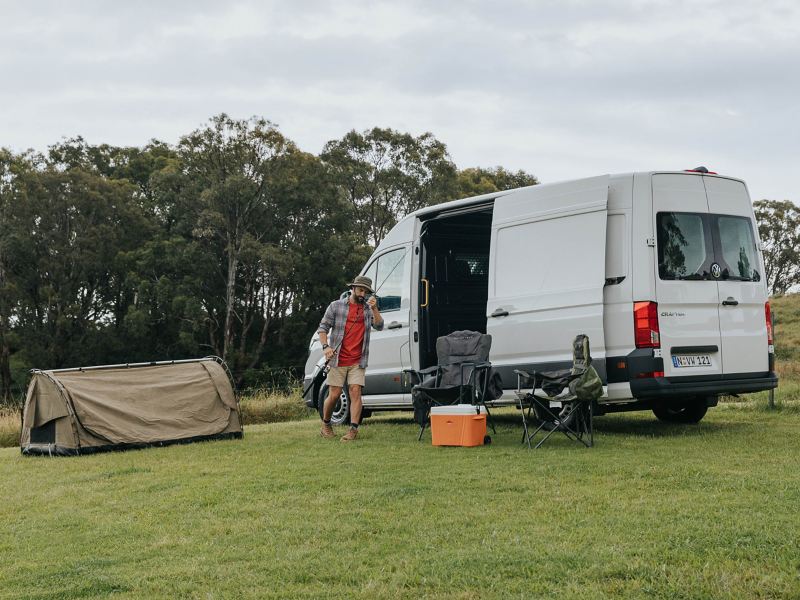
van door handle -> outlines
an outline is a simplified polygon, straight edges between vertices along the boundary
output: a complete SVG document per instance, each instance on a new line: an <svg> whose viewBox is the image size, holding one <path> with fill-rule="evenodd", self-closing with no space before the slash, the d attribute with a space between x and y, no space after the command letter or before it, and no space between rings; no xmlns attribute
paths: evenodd
<svg viewBox="0 0 800 600"><path fill-rule="evenodd" d="M397 321L392 321L387 327L387 329L398 329L402 327L402 323L401 323Z"/></svg>
<svg viewBox="0 0 800 600"><path fill-rule="evenodd" d="M497 309L489 316L493 317L497 317L508 316L509 312L505 310L501 309Z"/></svg>
<svg viewBox="0 0 800 600"><path fill-rule="evenodd" d="M722 302L722 305L727 306L737 306L739 302L732 297L728 297L727 299Z"/></svg>

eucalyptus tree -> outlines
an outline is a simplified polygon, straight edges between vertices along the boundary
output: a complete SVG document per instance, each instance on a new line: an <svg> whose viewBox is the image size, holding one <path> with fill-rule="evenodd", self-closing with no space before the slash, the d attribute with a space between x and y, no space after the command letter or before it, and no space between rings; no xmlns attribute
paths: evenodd
<svg viewBox="0 0 800 600"><path fill-rule="evenodd" d="M800 283L800 209L790 201L759 200L753 203L759 230L759 236L764 247L765 276L769 290L774 294L782 294Z"/></svg>
<svg viewBox="0 0 800 600"><path fill-rule="evenodd" d="M259 241L263 235L257 224L268 217L270 206L275 201L270 196L269 180L276 162L281 157L295 150L294 144L282 135L274 125L262 118L254 117L248 120L236 120L223 113L210 119L209 124L181 138L177 148L185 183L182 194L195 204L195 209L190 211L195 217L193 234L197 238L211 244L220 243L224 262L220 265L225 284L224 303L220 320L214 306L209 305L209 332L219 353L226 359L233 349L235 332L237 293L237 277L243 250L248 240Z"/></svg>
<svg viewBox="0 0 800 600"><path fill-rule="evenodd" d="M451 199L455 190L456 168L447 151L446 146L429 132L416 137L387 128L375 128L362 132L350 131L342 139L328 141L319 157L330 167L343 194L353 209L355 229L361 238L376 246L398 219L419 208Z"/></svg>
<svg viewBox="0 0 800 600"><path fill-rule="evenodd" d="M499 166L492 168L473 167L460 170L457 175L456 188L457 186L456 197L460 198L480 195L493 192L534 185L539 183L538 179L533 175L521 170L514 172Z"/></svg>

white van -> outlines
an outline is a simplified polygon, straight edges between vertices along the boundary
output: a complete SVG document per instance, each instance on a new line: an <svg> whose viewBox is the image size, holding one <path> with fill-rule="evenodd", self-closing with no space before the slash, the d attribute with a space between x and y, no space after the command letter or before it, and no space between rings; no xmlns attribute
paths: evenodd
<svg viewBox="0 0 800 600"><path fill-rule="evenodd" d="M572 339L581 332L589 336L594 365L607 387L596 413L651 409L662 421L698 422L721 394L745 393L776 388L771 320L760 244L751 201L744 181L717 175L699 167L691 171L628 173L520 188L434 205L406 216L389 232L360 273L373 279L385 324L383 331L373 331L363 399L365 411L411 409L411 396L401 371L436 365L435 339L456 330L474 330L492 334L491 362L501 375L506 392L495 404L514 403L515 369L545 371L571 367ZM306 385L323 356L317 335L313 337L305 370ZM322 384L310 392L307 403L320 409L328 388ZM348 419L348 398L344 392L333 417L337 423Z"/></svg>

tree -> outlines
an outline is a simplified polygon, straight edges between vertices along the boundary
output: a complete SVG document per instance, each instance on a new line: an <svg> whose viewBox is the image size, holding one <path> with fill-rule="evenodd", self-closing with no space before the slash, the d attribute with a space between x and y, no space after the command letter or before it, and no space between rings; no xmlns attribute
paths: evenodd
<svg viewBox="0 0 800 600"><path fill-rule="evenodd" d="M422 207L452 199L455 188L456 169L447 152L446 146L429 132L416 137L389 129L375 128L361 133L352 130L340 140L328 141L319 157L330 167L345 197L352 207L356 231L362 239L376 246L398 220L407 214Z"/></svg>
<svg viewBox="0 0 800 600"><path fill-rule="evenodd" d="M457 197L462 198L527 186L535 185L539 183L538 179L533 175L521 170L514 172L509 171L500 166L492 168L485 168L477 167L469 168L459 171L457 177Z"/></svg>
<svg viewBox="0 0 800 600"><path fill-rule="evenodd" d="M26 156L16 156L6 149L0 148L0 402L10 404L12 400L12 378L10 361L13 332L11 326L15 313L15 308L18 301L17 286L13 276L14 262L14 246L13 215L14 207L23 201L18 183L21 174L30 167Z"/></svg>
<svg viewBox="0 0 800 600"><path fill-rule="evenodd" d="M759 233L764 249L765 274L768 288L772 294L784 294L792 287L800 283L800 209L790 201L759 200L754 203L755 214L758 224Z"/></svg>
<svg viewBox="0 0 800 600"><path fill-rule="evenodd" d="M263 234L253 224L267 214L270 199L268 182L273 165L278 158L295 149L294 144L284 137L273 124L261 118L254 117L249 120L235 120L224 114L212 118L208 126L181 138L177 149L183 166L185 201L196 203L200 210L196 213L195 236L210 242L221 241L224 260L225 294L221 345L214 339L218 352L226 359L233 348L237 277L242 251L248 239L259 240ZM210 333L213 339L219 326L212 316ZM214 307L209 306L211 316L215 313Z"/></svg>

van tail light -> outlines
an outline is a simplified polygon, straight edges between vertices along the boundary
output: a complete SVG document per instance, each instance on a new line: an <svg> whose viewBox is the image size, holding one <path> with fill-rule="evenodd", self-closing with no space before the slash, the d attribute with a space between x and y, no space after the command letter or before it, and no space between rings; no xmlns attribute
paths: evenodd
<svg viewBox="0 0 800 600"><path fill-rule="evenodd" d="M634 323L635 343L637 348L660 348L660 333L659 329L657 303L648 301L634 303Z"/></svg>
<svg viewBox="0 0 800 600"><path fill-rule="evenodd" d="M772 321L771 308L768 300L765 304L765 311L766 327L769 347L774 345L773 328Z"/></svg>
<svg viewBox="0 0 800 600"><path fill-rule="evenodd" d="M634 377L638 379L653 378L664 378L664 371L654 371L652 372L644 372L638 374Z"/></svg>

